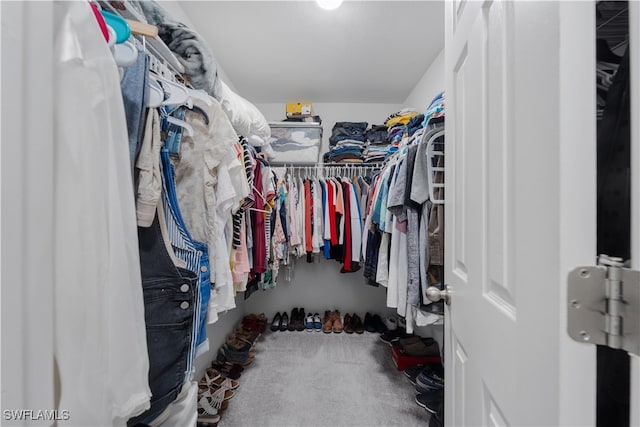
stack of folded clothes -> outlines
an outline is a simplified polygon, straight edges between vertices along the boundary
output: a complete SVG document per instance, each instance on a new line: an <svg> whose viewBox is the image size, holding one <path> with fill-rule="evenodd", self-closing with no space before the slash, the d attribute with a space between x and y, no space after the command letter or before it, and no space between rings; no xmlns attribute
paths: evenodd
<svg viewBox="0 0 640 427"><path fill-rule="evenodd" d="M363 154L366 139L365 134L368 124L367 122L336 122L332 130L332 134L329 140L331 150L323 155L323 161L326 163L363 163L364 159Z"/></svg>
<svg viewBox="0 0 640 427"><path fill-rule="evenodd" d="M383 125L372 125L370 129L367 130L365 134L366 140L366 147L363 153L364 161L366 163L375 163L384 161L384 159L388 150L389 143L387 135L387 127Z"/></svg>
<svg viewBox="0 0 640 427"><path fill-rule="evenodd" d="M425 117L423 114L419 114L411 119L408 123L406 127L408 136L410 137L414 135L416 131L422 128Z"/></svg>
<svg viewBox="0 0 640 427"><path fill-rule="evenodd" d="M335 145L333 147L330 151L324 154L324 163L363 163L364 159L363 152L365 145L363 141L347 139L343 139Z"/></svg>
<svg viewBox="0 0 640 427"><path fill-rule="evenodd" d="M407 108L392 114L386 119L385 124L388 129L388 139L391 144L387 153L390 154L396 151L398 146L404 137L409 135L409 125L412 120L420 114L412 109ZM414 127L413 132L419 127L414 122L413 127ZM422 120L418 123L421 124Z"/></svg>
<svg viewBox="0 0 640 427"><path fill-rule="evenodd" d="M358 141L364 143L365 141L365 134L368 124L367 122L337 122L332 129L332 134L329 140L331 148L335 146L340 142L345 140Z"/></svg>
<svg viewBox="0 0 640 427"><path fill-rule="evenodd" d="M368 145L365 149L363 153L364 161L366 163L372 163L383 162L388 152L389 144L382 145Z"/></svg>

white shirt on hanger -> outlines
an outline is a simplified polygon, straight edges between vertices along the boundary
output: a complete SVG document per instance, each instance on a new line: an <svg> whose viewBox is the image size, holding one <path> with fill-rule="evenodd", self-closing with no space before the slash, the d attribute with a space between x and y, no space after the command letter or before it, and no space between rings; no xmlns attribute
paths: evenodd
<svg viewBox="0 0 640 427"><path fill-rule="evenodd" d="M53 279L55 328L54 352L60 380L59 407L69 411L71 419L57 421L58 426L125 425L127 420L149 408L150 390L148 382L149 368L133 186L126 124L118 70L87 2L61 2L54 5L53 28L58 29L54 40L55 96L58 105L55 110L54 161L56 203L53 223L56 236L53 254L56 268Z"/></svg>

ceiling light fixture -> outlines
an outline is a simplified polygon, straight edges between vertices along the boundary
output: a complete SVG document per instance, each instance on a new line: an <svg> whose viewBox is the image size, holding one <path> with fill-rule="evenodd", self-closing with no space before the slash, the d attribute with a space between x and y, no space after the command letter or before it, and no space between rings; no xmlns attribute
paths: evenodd
<svg viewBox="0 0 640 427"><path fill-rule="evenodd" d="M343 0L316 0L317 4L322 8L326 10L332 10L336 9L342 4Z"/></svg>

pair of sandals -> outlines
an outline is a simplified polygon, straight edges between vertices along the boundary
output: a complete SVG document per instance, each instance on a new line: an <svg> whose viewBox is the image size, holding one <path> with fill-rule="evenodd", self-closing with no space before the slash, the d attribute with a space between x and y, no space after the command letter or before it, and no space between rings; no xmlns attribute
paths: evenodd
<svg viewBox="0 0 640 427"><path fill-rule="evenodd" d="M232 340L236 340L245 342L250 343L252 348L257 340L261 334L260 332L247 329L241 324L238 324L234 329L227 341L227 343L232 344Z"/></svg>
<svg viewBox="0 0 640 427"><path fill-rule="evenodd" d="M212 368L206 370L204 377L198 382L198 424L216 424L221 420L221 415L228 407L229 401L235 394L234 390L239 386L239 382L225 377L218 371Z"/></svg>

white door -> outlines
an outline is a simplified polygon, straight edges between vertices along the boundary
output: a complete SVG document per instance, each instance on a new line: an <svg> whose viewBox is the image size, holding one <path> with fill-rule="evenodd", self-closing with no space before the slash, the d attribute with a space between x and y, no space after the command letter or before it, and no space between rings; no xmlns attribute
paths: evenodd
<svg viewBox="0 0 640 427"><path fill-rule="evenodd" d="M451 303L446 310L445 351L446 370L445 423L450 426L595 425L595 347L571 341L566 331L566 292L568 272L577 266L595 264L596 228L595 5L589 2L549 2L451 1L446 6L445 60L447 125L446 130L446 280L451 290Z"/></svg>

